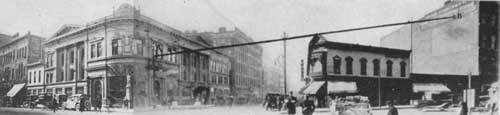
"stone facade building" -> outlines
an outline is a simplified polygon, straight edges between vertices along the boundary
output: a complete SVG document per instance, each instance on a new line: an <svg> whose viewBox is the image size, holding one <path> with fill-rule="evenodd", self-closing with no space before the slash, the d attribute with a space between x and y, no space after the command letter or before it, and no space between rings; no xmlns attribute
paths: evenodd
<svg viewBox="0 0 500 115"><path fill-rule="evenodd" d="M286 94L284 91L284 78L283 71L281 68L273 66L264 66L263 69L263 85L262 85L264 94L265 93L273 93Z"/></svg>
<svg viewBox="0 0 500 115"><path fill-rule="evenodd" d="M181 104L192 104L196 101L204 103L215 103L217 99L222 99L229 94L229 85L231 62L226 55L216 51L189 52L180 54L157 56L155 55L206 48L212 45L201 38L188 36L177 30L141 14L139 10L128 4L123 4L112 14L83 25L66 25L62 27L49 39L44 42L45 48L45 76L47 80L46 87L47 93L62 95L85 94L90 95L91 102L100 101L104 104L108 102L115 107L122 107L126 104L135 109L142 109L177 101Z"/></svg>

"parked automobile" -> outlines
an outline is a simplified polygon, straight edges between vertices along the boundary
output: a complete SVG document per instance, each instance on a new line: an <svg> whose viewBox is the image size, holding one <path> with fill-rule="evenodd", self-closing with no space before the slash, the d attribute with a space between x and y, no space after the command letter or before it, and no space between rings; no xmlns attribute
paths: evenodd
<svg viewBox="0 0 500 115"><path fill-rule="evenodd" d="M73 94L75 95L72 95L68 97L66 102L64 102L63 107L63 109L73 109L78 110L80 106L80 100L83 99L85 100L85 110L90 110L91 108L90 104L89 97L88 95L77 94Z"/></svg>
<svg viewBox="0 0 500 115"><path fill-rule="evenodd" d="M67 101L63 102L63 109L73 109L78 110L79 104L80 99L82 98L82 94L76 94L69 96L67 99Z"/></svg>
<svg viewBox="0 0 500 115"><path fill-rule="evenodd" d="M441 104L436 106L424 106L419 109L419 110L424 111L447 111L450 107L452 105L451 102L445 102Z"/></svg>

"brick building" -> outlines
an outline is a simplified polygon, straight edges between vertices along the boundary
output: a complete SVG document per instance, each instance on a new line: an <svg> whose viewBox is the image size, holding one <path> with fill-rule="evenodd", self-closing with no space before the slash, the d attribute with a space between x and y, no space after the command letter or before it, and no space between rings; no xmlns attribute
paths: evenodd
<svg viewBox="0 0 500 115"><path fill-rule="evenodd" d="M38 61L42 57L41 50L41 42L45 39L35 35L33 35L29 31L27 34L20 36L18 34L11 36L5 36L4 39L10 39L0 47L0 90L0 97L2 97L2 106L16 106L20 104L24 98L23 96L26 95L26 88L25 86L28 79L27 70L27 64L32 63ZM8 97L10 98L3 98Z"/></svg>
<svg viewBox="0 0 500 115"><path fill-rule="evenodd" d="M317 96L318 106L326 106L325 100L327 95L332 97L337 96L341 96L358 95L367 96L372 105L378 105L380 98L380 103L384 104L386 101L393 100L398 104L410 104L411 86L409 68L409 59L410 51L390 48L378 47L328 41L321 36L316 36L309 42L309 48L307 66L307 79L313 80L307 85L301 89L300 93Z"/></svg>
<svg viewBox="0 0 500 115"><path fill-rule="evenodd" d="M261 46L257 45L248 45L250 46L232 47L234 48L216 49L231 58L231 75L230 79L231 95L236 97L240 100L245 102L250 101L256 101L264 94L261 94L262 88L261 84L263 79L262 74L262 56L263 50ZM224 27L220 27L218 32L205 32L199 33L195 31L191 31L185 32L187 34L203 36L210 39L206 39L209 41L215 46L221 46L253 42L254 40L236 27L234 30L228 30Z"/></svg>

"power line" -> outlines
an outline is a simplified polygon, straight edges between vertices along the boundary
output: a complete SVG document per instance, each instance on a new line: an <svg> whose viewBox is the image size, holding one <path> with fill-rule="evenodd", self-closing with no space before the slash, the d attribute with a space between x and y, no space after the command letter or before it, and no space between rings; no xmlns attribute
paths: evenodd
<svg viewBox="0 0 500 115"><path fill-rule="evenodd" d="M287 37L279 39L266 40L262 41L253 42L237 44L221 46L212 47L208 48L204 48L192 50L179 51L177 52L161 54L155 55L155 57L170 55L179 54L183 53L196 52L210 50L226 48L244 46L249 45L253 45L257 44L274 42L288 40L303 38L316 36L319 35L330 34L346 32L355 31L361 30L378 28L385 27L403 25L417 23L440 20L451 19L457 19L461 18L461 14L451 15L453 16L444 17L427 19L412 21L403 22L387 24L378 25L355 28L340 30L331 31L323 32L318 33L301 35L297 36Z"/></svg>

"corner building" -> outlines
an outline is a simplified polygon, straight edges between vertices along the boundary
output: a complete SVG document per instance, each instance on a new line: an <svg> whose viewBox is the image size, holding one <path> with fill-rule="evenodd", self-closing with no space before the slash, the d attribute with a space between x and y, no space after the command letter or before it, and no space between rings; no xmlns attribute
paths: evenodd
<svg viewBox="0 0 500 115"><path fill-rule="evenodd" d="M307 66L307 77L312 81L298 92L300 93L315 96L320 107L326 107L327 103L325 99L329 96L333 97L338 96L340 97L345 96L356 95L367 96L371 105L378 105L380 100L380 104L385 105L385 102L392 100L397 104L410 104L411 86L408 68L410 51L397 49L360 45L328 41L322 36L316 36L310 41L309 46Z"/></svg>

